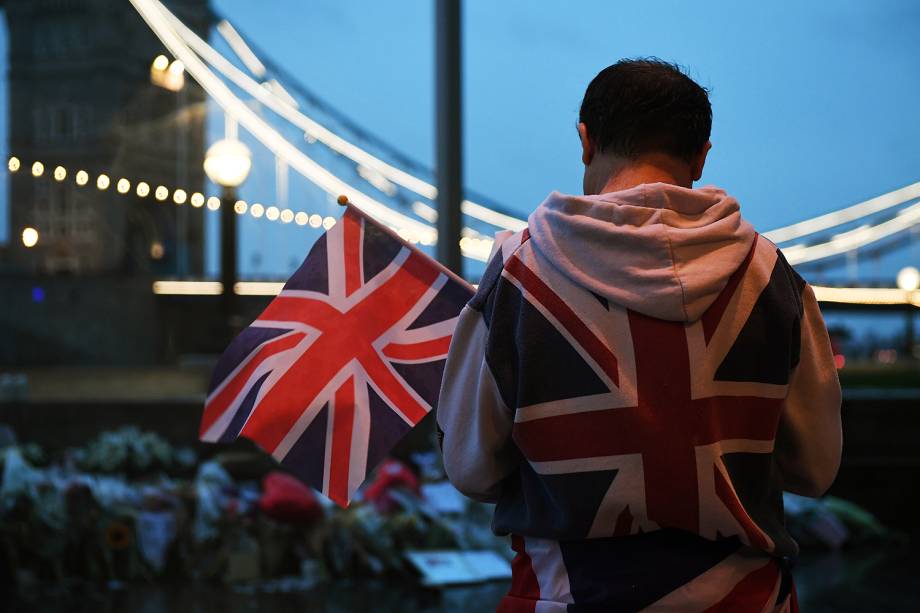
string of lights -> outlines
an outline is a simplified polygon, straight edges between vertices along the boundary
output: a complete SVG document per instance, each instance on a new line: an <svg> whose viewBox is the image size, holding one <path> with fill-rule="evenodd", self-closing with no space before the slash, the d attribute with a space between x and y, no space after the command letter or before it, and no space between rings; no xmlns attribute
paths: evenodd
<svg viewBox="0 0 920 613"><path fill-rule="evenodd" d="M834 236L831 240L815 245L793 245L783 248L784 255L791 264L803 264L839 255L869 245L920 224L920 201L900 211L894 218L872 225L865 225ZM163 185L152 185L145 181L133 181L123 176L114 181L114 190L123 196L132 193L141 198L151 196L160 203L170 200L177 206L188 204L196 208L206 207L210 211L220 210L221 202L217 196L206 197L202 192L189 192L181 188L170 189ZM232 207L238 215L248 214L255 218L277 223L328 229L337 222L334 217L263 204L259 202L248 203L244 200L237 200ZM459 242L463 251L482 261L487 259L493 245L493 240L467 228ZM54 181L61 182L72 176L76 186L84 187L90 184L90 173L81 169L73 173L59 164L50 173ZM389 226L404 239L415 244L429 246L435 243L429 234L420 235L405 227ZM98 190L105 191L113 186L113 179L104 171L95 177L94 184ZM27 228L22 237L25 245L31 247L38 243L38 233L34 228ZM36 178L44 177L46 170L44 162L36 160L30 166L31 175ZM8 169L12 174L21 171L22 160L12 155L8 160ZM435 210L419 201L414 208L421 217L432 216Z"/></svg>
<svg viewBox="0 0 920 613"><path fill-rule="evenodd" d="M163 203L170 201L177 206L188 204L195 208L204 208L215 213L221 206L220 198L213 195L209 196L197 191L190 192L181 188L172 189L160 184L154 185L142 180L132 180L122 176L115 181L108 173L103 172L98 174L92 182L99 191L106 191L112 188L120 195L134 195L141 199L151 197L157 201ZM233 206L233 211L239 215L249 214L254 218L278 223L329 229L337 222L335 217L278 207L257 202L250 204L243 200L237 200ZM64 182L70 176L78 187L90 187L91 181L90 173L82 169L72 172L58 164L51 173L50 178L59 183ZM36 179L46 176L46 165L41 161L34 161L29 168L31 176ZM10 173L18 173L22 168L22 161L17 156L10 156L7 166Z"/></svg>
<svg viewBox="0 0 920 613"><path fill-rule="evenodd" d="M113 180L109 173L100 172L92 182L99 191L106 191L113 187L118 194L125 195L133 194L140 198L152 197L157 201L163 203L170 201L177 206L188 204L195 208L204 208L215 213L221 208L221 199L215 195L207 196L201 192L177 188L173 189L161 184L154 185L142 180L133 180L123 177ZM269 205L258 202L249 203L244 200L237 200L233 205L234 212L242 216L248 213L251 217L281 224L293 223L299 226L309 226L315 229L330 229L337 222L335 217ZM460 240L461 247L465 252L477 254L477 259L486 260L494 241L468 229ZM63 166L57 165L50 174L55 182L62 182L71 176L78 187L86 187L91 185L90 173L82 169L72 172ZM414 244L429 246L434 243L428 235L420 236L409 229L397 226L390 226L400 237ZM30 227L23 230L22 240L26 247L34 247L39 241L38 229ZM41 161L33 161L30 168L32 178L39 179L46 175L46 165ZM19 173L23 164L18 156L10 156L7 166L10 173Z"/></svg>

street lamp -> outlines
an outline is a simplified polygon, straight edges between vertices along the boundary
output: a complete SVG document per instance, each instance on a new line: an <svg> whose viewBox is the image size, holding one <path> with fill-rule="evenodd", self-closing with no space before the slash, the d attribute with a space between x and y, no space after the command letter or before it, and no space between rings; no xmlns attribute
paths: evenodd
<svg viewBox="0 0 920 613"><path fill-rule="evenodd" d="M908 293L916 292L920 286L920 270L911 266L900 269L896 280L898 288ZM913 300L907 300L907 314L905 340L908 360L916 357L914 353L915 338L914 317L914 312Z"/></svg>
<svg viewBox="0 0 920 613"><path fill-rule="evenodd" d="M220 215L221 219L221 278L223 289L221 302L223 314L230 338L234 335L237 327L233 321L236 315L236 302L234 288L237 278L237 216L234 211L234 205L237 201L236 188L244 182L251 169L251 153L245 145L238 140L224 139L213 143L206 152L204 163L204 170L210 180L221 187Z"/></svg>
<svg viewBox="0 0 920 613"><path fill-rule="evenodd" d="M897 276L897 285L899 289L909 292L917 290L920 286L920 270L912 266L908 266L900 270Z"/></svg>
<svg viewBox="0 0 920 613"><path fill-rule="evenodd" d="M204 162L204 169L209 178L218 185L228 188L236 188L246 180L251 168L251 153L247 146L238 140L222 139L211 145L207 151Z"/></svg>

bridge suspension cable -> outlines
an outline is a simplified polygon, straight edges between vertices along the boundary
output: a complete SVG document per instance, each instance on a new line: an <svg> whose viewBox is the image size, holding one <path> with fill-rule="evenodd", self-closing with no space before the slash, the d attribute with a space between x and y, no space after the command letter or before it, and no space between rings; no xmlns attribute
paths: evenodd
<svg viewBox="0 0 920 613"><path fill-rule="evenodd" d="M776 243L786 242L851 222L856 221L866 216L892 208L914 198L920 197L920 181L867 200L863 202L822 215L818 216L764 233L765 237Z"/></svg>
<svg viewBox="0 0 920 613"><path fill-rule="evenodd" d="M163 10L166 16L184 42L196 53L232 82L310 137L366 168L428 200L436 200L437 188L429 182L390 164L336 134L292 105L287 96L282 95L272 87L266 87L253 79L238 68L170 12ZM470 200L464 200L460 206L463 213L496 227L518 231L526 226L526 221L490 208ZM241 53L262 65L258 58L240 37L234 48L237 54Z"/></svg>
<svg viewBox="0 0 920 613"><path fill-rule="evenodd" d="M874 225L865 225L849 231L836 235L826 242L810 246L798 245L783 248L783 252L790 264L802 264L841 255L887 238L906 230L920 223L920 201L902 210L893 218Z"/></svg>
<svg viewBox="0 0 920 613"><path fill-rule="evenodd" d="M408 240L428 245L435 244L438 233L431 226L410 217L376 200L340 179L292 144L234 94L224 82L212 72L197 54L189 48L173 28L167 15L169 11L157 0L131 0L134 7L168 50L183 63L188 72L221 107L270 151L283 160L293 169L331 195L347 193L353 203L392 228ZM469 229L461 248L464 255L485 262L491 249L492 241Z"/></svg>
<svg viewBox="0 0 920 613"><path fill-rule="evenodd" d="M135 7L161 41L174 56L182 62L188 71L202 87L220 106L259 140L265 146L276 155L284 159L301 174L329 193L335 195L347 192L354 203L385 223L415 232L421 237L434 241L433 228L402 214L358 191L331 173L294 146L231 92L229 88L207 68L200 58L185 45L170 25L164 14L167 10L156 0L130 0Z"/></svg>

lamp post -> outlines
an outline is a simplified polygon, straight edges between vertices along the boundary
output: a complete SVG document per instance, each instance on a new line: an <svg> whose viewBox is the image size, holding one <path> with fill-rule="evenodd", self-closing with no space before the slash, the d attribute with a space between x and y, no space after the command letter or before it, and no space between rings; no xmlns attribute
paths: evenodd
<svg viewBox="0 0 920 613"><path fill-rule="evenodd" d="M237 314L236 295L234 289L237 278L237 221L234 206L237 199L235 190L246 180L251 168L251 154L248 148L238 140L223 139L210 146L205 155L204 166L205 173L216 184L221 186L221 280L223 288L221 300L221 310L229 339L233 337L237 327L234 321Z"/></svg>
<svg viewBox="0 0 920 613"><path fill-rule="evenodd" d="M920 271L914 267L908 266L900 270L896 280L898 288L906 292L911 293L916 292L920 286ZM908 301L905 339L907 358L910 360L916 357L914 353L915 338L914 317L914 307L912 301Z"/></svg>
<svg viewBox="0 0 920 613"><path fill-rule="evenodd" d="M437 182L438 232L437 255L440 262L458 274L462 274L462 259L459 243L461 232L462 170L462 112L461 45L461 0L437 0L435 13L436 79Z"/></svg>

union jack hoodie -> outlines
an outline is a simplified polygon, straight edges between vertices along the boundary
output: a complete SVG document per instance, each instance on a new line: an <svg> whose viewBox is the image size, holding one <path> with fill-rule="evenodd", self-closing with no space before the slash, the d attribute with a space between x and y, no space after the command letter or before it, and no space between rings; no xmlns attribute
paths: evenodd
<svg viewBox="0 0 920 613"><path fill-rule="evenodd" d="M476 294L461 313L447 359L438 406L445 469L454 486L473 499L495 503L493 530L512 537L512 588L499 607L503 611L752 611L795 610L794 588L785 561L797 554L797 546L783 524L782 490L815 496L824 493L836 475L841 453L840 389L827 332L812 289L788 264L779 249L742 218L737 201L717 187L691 189L659 183L593 196L550 195L530 216L527 229L505 239L489 262Z"/></svg>

